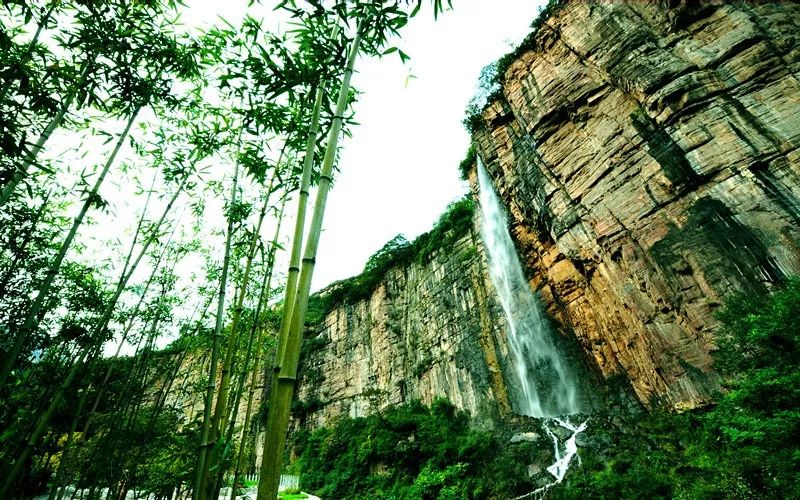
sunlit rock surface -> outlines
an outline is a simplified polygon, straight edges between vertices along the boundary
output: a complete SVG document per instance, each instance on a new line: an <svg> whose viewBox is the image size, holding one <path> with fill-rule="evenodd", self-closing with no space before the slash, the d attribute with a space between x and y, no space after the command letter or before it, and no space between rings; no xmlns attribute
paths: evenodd
<svg viewBox="0 0 800 500"><path fill-rule="evenodd" d="M529 271L532 286L540 291L551 313L578 338L585 354L604 377L620 374L629 379L640 401L676 408L694 407L708 401L719 386L711 355L717 323L712 314L726 296L737 291L759 291L800 270L800 5L786 2L763 2L669 7L662 2L567 2L536 35L536 48L521 55L507 70L502 94L483 114L485 124L474 133L482 157L513 219L513 234Z"/></svg>

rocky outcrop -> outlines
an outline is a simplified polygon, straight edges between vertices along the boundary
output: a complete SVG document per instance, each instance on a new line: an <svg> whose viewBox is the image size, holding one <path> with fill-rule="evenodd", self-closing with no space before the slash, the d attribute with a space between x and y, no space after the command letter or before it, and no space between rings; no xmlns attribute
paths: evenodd
<svg viewBox="0 0 800 500"><path fill-rule="evenodd" d="M295 415L305 426L318 427L338 416L363 416L390 405L416 399L428 404L437 397L447 398L457 407L470 413L480 423L489 427L496 417L510 409L503 373L508 354L500 307L495 302L482 255L483 247L473 230L456 240L452 248L437 249L428 262L415 262L389 270L368 299L351 304L336 304L305 341Z"/></svg>
<svg viewBox="0 0 800 500"><path fill-rule="evenodd" d="M566 2L542 26L506 71L501 95L485 108L473 139L513 217L515 238L530 272L532 286L541 291L553 315L578 338L584 352L603 376L625 375L642 401L681 408L704 404L719 387L712 360L717 322L712 314L726 296L738 291L755 292L770 288L785 276L800 271L800 4L784 2L705 3L609 2Z"/></svg>

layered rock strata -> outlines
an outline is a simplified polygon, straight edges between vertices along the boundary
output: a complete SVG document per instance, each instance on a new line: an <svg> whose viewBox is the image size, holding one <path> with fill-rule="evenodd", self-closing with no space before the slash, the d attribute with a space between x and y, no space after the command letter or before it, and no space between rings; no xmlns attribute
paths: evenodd
<svg viewBox="0 0 800 500"><path fill-rule="evenodd" d="M457 407L470 413L478 422L490 426L496 417L510 409L503 373L508 355L501 310L495 301L482 256L483 248L476 233L472 231L457 240L453 248L436 250L429 262L391 268L368 299L352 304L337 304L306 341L296 406L303 425L316 428L339 416L364 416L387 406L413 400L429 403L437 397L447 398Z"/></svg>
<svg viewBox="0 0 800 500"><path fill-rule="evenodd" d="M696 3L614 2L566 2L541 27L529 45L506 70L501 95L487 106L473 138L514 220L513 234L531 274L531 285L542 292L552 314L578 338L585 354L604 377L620 374L629 379L640 400L676 408L693 407L707 402L719 387L712 357L718 325L713 314L727 295L741 291L756 293L772 287L786 276L800 271L800 4L784 2Z"/></svg>

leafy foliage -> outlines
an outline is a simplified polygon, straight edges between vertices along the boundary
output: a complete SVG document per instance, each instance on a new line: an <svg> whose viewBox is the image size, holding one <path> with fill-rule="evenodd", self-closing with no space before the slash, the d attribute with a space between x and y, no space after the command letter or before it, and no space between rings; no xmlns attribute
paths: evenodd
<svg viewBox="0 0 800 500"><path fill-rule="evenodd" d="M471 169L473 165L477 162L477 150L474 144L471 144L466 153L464 159L460 162L459 167L460 172L462 180L467 180Z"/></svg>

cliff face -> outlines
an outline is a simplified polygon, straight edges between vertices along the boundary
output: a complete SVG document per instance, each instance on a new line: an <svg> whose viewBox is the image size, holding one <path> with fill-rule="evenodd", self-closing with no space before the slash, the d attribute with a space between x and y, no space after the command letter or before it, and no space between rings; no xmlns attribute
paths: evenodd
<svg viewBox="0 0 800 500"><path fill-rule="evenodd" d="M508 355L500 308L495 302L482 257L483 248L476 233L470 232L458 239L452 248L438 250L427 263L415 263L390 269L368 299L352 304L337 304L307 340L300 371L302 377L297 395L300 418L305 426L315 427L326 423L336 416L363 416L390 405L417 399L429 404L435 397L444 397L486 425L510 408L502 372Z"/></svg>
<svg viewBox="0 0 800 500"><path fill-rule="evenodd" d="M568 2L539 29L528 51L521 53L506 71L501 95L485 109L474 137L481 155L513 217L513 233L537 288L554 316L577 336L585 353L602 375L622 374L630 380L640 400L680 408L703 404L719 386L711 355L717 323L712 313L724 297L736 291L760 291L800 269L800 4L769 2L669 7L652 2Z"/></svg>

